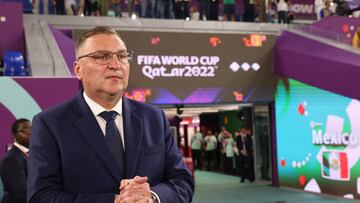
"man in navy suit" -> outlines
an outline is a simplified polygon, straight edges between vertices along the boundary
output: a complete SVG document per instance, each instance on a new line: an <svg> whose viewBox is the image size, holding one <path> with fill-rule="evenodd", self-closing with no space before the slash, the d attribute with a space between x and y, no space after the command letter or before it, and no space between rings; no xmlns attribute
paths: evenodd
<svg viewBox="0 0 360 203"><path fill-rule="evenodd" d="M237 161L241 178L240 182L244 182L246 178L251 182L255 181L254 168L253 145L253 144L251 136L251 129L241 128L239 132L237 132L236 143L237 147L239 151L238 161Z"/></svg>
<svg viewBox="0 0 360 203"><path fill-rule="evenodd" d="M11 203L26 203L26 198L27 164L27 157L29 144L29 140L31 128L31 122L26 119L22 118L16 120L13 124L11 128L14 139L14 144L12 148L7 152L4 158L1 163L1 176L4 186L4 196L2 202Z"/></svg>
<svg viewBox="0 0 360 203"><path fill-rule="evenodd" d="M122 97L127 87L132 53L128 51L124 43L115 30L108 27L96 27L82 35L76 45L76 53L77 59L74 63L74 68L77 78L82 81L83 89L74 99L44 111L34 117L32 135L30 142L30 154L28 164L29 171L28 184L28 202L33 203L39 202L68 203L72 202L87 203L122 203L143 202L180 203L191 202L194 189L192 178L172 137L169 124L163 112L155 107ZM103 115L108 113L114 115L109 120ZM116 139L120 142L114 147ZM107 140L112 137L114 142Z"/></svg>

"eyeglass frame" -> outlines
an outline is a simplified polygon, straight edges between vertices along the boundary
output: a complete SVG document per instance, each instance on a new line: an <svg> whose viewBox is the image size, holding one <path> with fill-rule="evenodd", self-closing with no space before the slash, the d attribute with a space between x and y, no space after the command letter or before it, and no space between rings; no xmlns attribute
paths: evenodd
<svg viewBox="0 0 360 203"><path fill-rule="evenodd" d="M118 60L123 64L126 64L126 65L133 60L134 52L135 51L125 51L121 50L114 52L103 50L100 50L93 52L79 57L75 60L78 61L83 58L89 57L95 60L96 63L101 65L105 65L110 63L112 59L114 54L116 55ZM100 63L96 60L99 60L99 58L97 58L93 55L100 52L107 53L111 53L111 57L108 62L104 63ZM119 60L118 54L119 52L124 53L126 53L126 56L127 62L125 63L120 59Z"/></svg>

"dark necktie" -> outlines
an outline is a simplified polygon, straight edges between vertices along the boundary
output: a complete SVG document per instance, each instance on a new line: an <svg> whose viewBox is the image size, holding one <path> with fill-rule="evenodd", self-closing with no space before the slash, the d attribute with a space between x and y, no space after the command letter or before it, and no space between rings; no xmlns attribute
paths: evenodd
<svg viewBox="0 0 360 203"><path fill-rule="evenodd" d="M124 168L125 162L125 154L119 131L115 123L115 118L117 114L115 111L104 111L98 115L100 115L100 116L106 120L105 138L108 146L110 150L117 162L121 170L121 176L125 176L125 166Z"/></svg>

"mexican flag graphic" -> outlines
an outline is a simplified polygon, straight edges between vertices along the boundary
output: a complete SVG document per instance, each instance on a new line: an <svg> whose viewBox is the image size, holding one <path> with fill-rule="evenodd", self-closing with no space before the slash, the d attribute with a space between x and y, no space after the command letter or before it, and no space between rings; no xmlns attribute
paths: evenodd
<svg viewBox="0 0 360 203"><path fill-rule="evenodd" d="M324 151L323 154L322 175L323 177L328 179L344 181L348 181L350 177L349 170L347 154L345 152L337 151Z"/></svg>

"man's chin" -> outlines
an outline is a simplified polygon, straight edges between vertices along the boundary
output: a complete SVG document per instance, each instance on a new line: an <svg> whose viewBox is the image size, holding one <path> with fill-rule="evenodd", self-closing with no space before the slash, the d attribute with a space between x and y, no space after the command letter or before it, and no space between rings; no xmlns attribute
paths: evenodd
<svg viewBox="0 0 360 203"><path fill-rule="evenodd" d="M126 89L125 87L120 87L118 88L109 90L108 93L110 96L120 96L118 95L122 96L124 93Z"/></svg>

